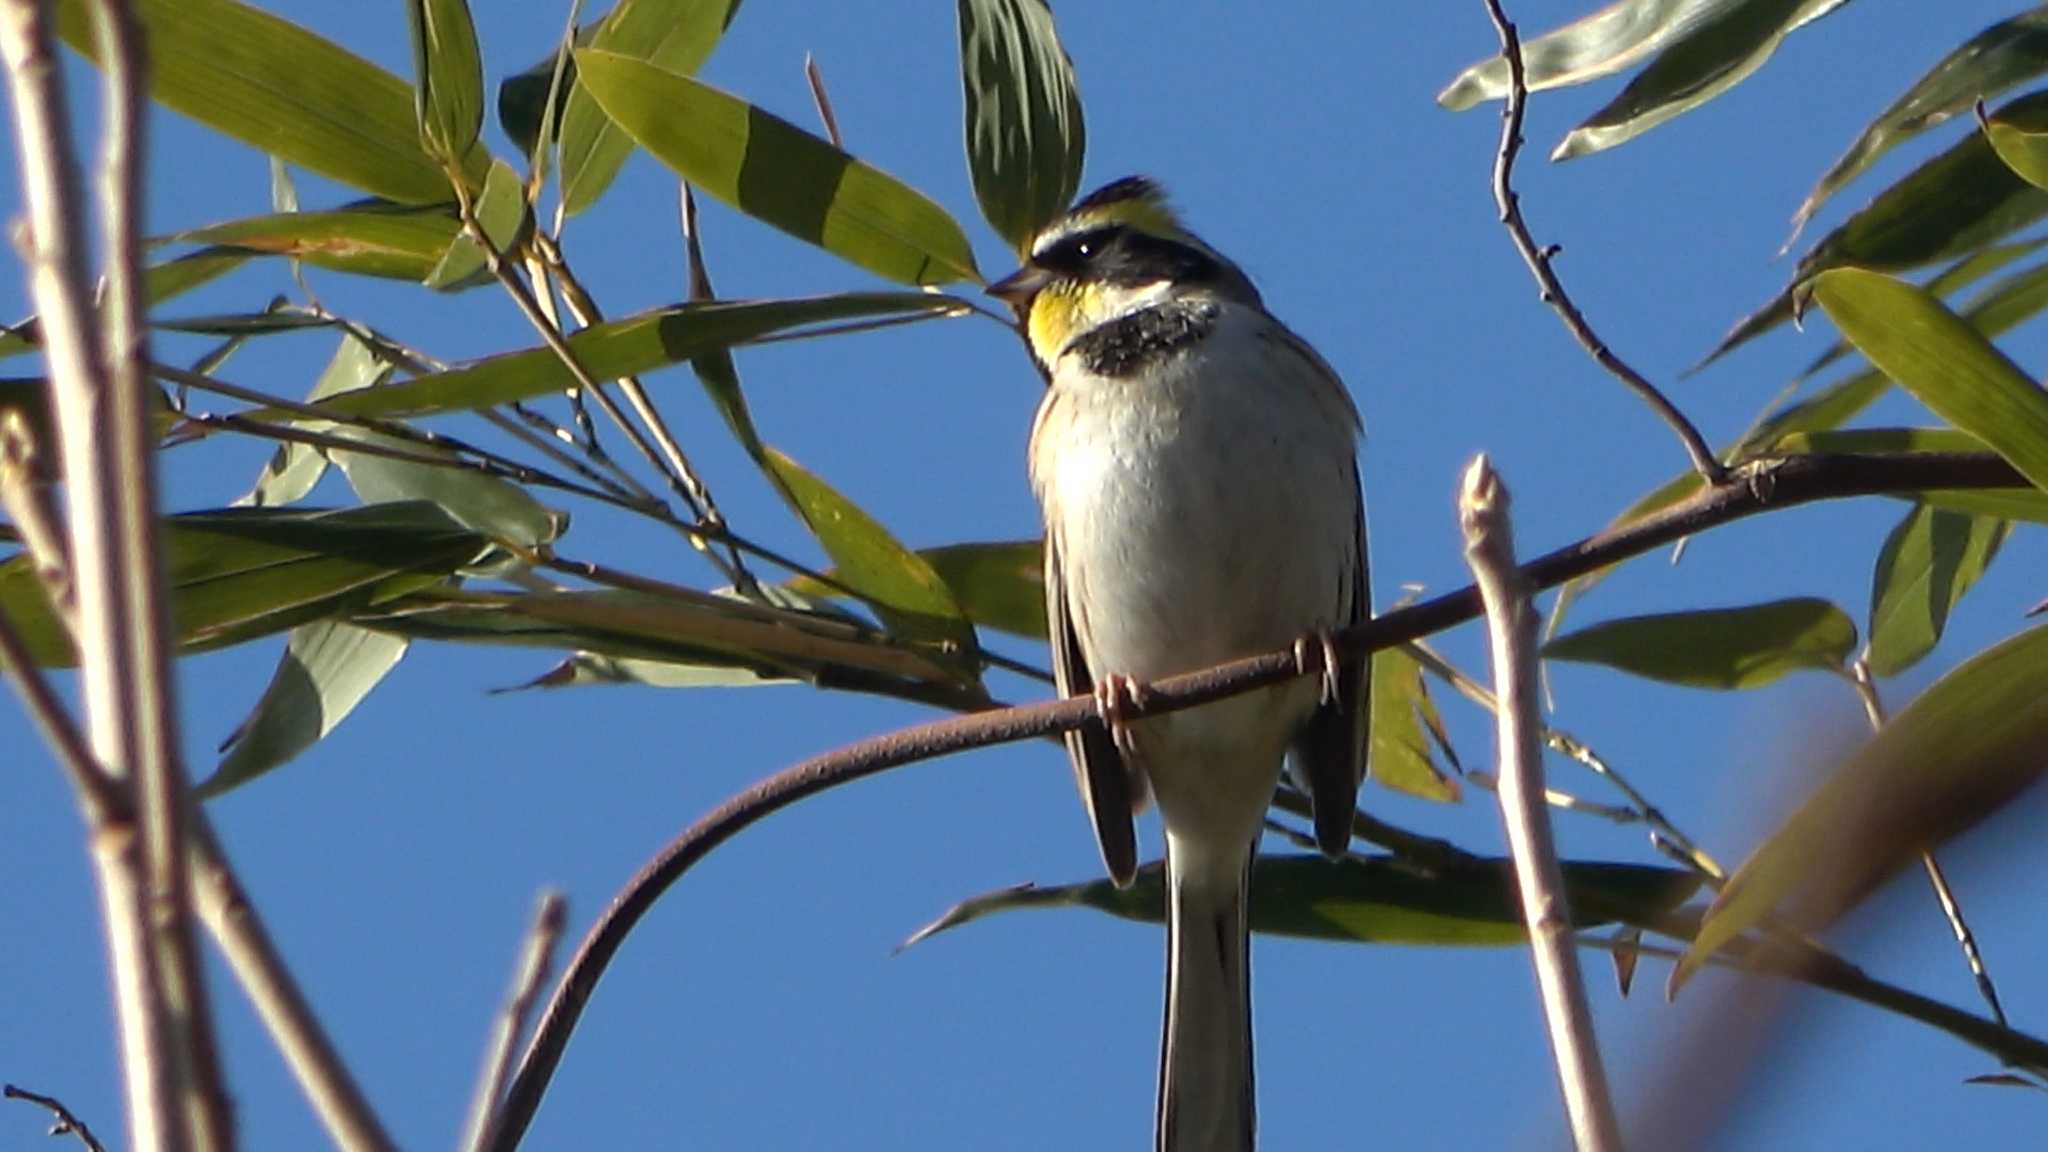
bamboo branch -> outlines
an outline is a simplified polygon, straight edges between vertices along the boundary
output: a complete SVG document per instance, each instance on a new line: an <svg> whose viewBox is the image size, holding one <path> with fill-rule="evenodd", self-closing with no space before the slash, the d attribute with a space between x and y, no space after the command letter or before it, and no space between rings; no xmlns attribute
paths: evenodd
<svg viewBox="0 0 2048 1152"><path fill-rule="evenodd" d="M1585 1152L1618 1152L1622 1145L1577 958L1569 904L1552 834L1545 795L1535 612L1515 569L1507 491L1484 454L1465 473L1458 504L1467 560L1484 601L1498 702L1499 796L1547 1024L1576 1147Z"/></svg>

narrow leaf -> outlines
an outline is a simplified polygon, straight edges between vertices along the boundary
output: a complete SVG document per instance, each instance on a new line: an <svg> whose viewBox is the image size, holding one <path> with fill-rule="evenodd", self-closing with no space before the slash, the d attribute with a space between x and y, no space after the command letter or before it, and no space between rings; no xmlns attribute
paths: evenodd
<svg viewBox="0 0 2048 1152"><path fill-rule="evenodd" d="M1958 46L1921 77L1858 136L1844 155L1822 176L1794 216L1794 236L1825 201L1896 146L1966 110L2048 70L2048 11L2037 7L1989 27Z"/></svg>
<svg viewBox="0 0 2048 1152"><path fill-rule="evenodd" d="M459 163L477 141L483 117L483 70L476 32L466 0L408 0L407 6L413 38L416 88L415 120L425 150L444 164Z"/></svg>
<svg viewBox="0 0 2048 1152"><path fill-rule="evenodd" d="M959 544L919 550L915 554L940 577L967 618L975 624L1042 641L1046 636L1042 551L1041 541L1035 538L1028 540ZM841 594L831 584L805 577L790 580L786 586L805 595L827 597ZM836 569L822 573L832 581L844 583Z"/></svg>
<svg viewBox="0 0 2048 1152"><path fill-rule="evenodd" d="M329 619L293 628L274 676L253 710L228 741L227 752L213 775L196 788L202 800L223 794L291 760L335 729L397 664L409 646L406 640Z"/></svg>
<svg viewBox="0 0 2048 1152"><path fill-rule="evenodd" d="M918 293L855 293L806 299L678 305L585 328L567 339L573 356L599 381L646 373L705 353L783 333L800 333L832 322L883 317L929 318L960 313L962 305L951 297ZM574 377L550 348L542 347L487 358L469 365L330 400L324 406L341 415L395 416L475 409L558 392L576 383ZM289 413L264 410L251 414L267 419L295 418Z"/></svg>
<svg viewBox="0 0 2048 1152"><path fill-rule="evenodd" d="M1527 41L1522 47L1526 86L1532 92L1585 83L1627 69L1738 6L1745 0L1620 0L1584 17ZM1503 99L1509 90L1510 74L1505 60L1497 55L1465 68L1436 98L1441 107L1461 112L1485 101Z"/></svg>
<svg viewBox="0 0 2048 1152"><path fill-rule="evenodd" d="M1553 160L1570 159L1614 147L1713 99L1757 71L1789 33L1835 10L1847 0L1738 0L1679 42L1672 45L1638 75L1617 98L1571 131L1552 153Z"/></svg>
<svg viewBox="0 0 2048 1152"><path fill-rule="evenodd" d="M1823 273L1813 284L1814 297L1845 336L1875 365L1945 420L1984 441L2039 487L2048 487L2048 394L1971 326L1919 287L1864 269L1842 268Z"/></svg>
<svg viewBox="0 0 2048 1152"><path fill-rule="evenodd" d="M384 198L407 204L439 203L451 198L446 174L420 147L411 89L403 80L299 26L235 0L136 0L132 7L150 47L150 94L160 103L261 151ZM75 49L91 58L98 49L85 0L64 0L59 7L59 34ZM477 148L465 158L465 170L480 179L486 156Z"/></svg>
<svg viewBox="0 0 2048 1152"><path fill-rule="evenodd" d="M1889 677L1905 671L1934 649L1942 634L1949 612L1986 569L2006 536L2009 524L1996 518L1967 516L1916 503L1887 537L1875 564L1866 660L1875 675Z"/></svg>
<svg viewBox="0 0 2048 1152"><path fill-rule="evenodd" d="M1795 670L1839 668L1857 644L1856 627L1845 613L1823 599L1778 600L1746 607L1630 617L1608 621L1547 642L1542 653L1548 658L1601 664L1654 680L1703 688L1742 689L1763 686Z"/></svg>
<svg viewBox="0 0 2048 1152"><path fill-rule="evenodd" d="M501 254L509 251L530 221L522 177L502 160L493 160L475 207L476 217L495 250ZM435 267L425 278L427 287L439 290L458 288L473 282L486 268L486 253L457 224L458 232Z"/></svg>
<svg viewBox="0 0 2048 1152"><path fill-rule="evenodd" d="M955 655L976 651L974 631L945 582L926 560L897 541L881 524L812 473L772 447L767 454L774 474L835 566L836 577L875 609L894 634L913 640L936 644Z"/></svg>
<svg viewBox="0 0 2048 1152"><path fill-rule="evenodd" d="M164 239L170 242L206 244L248 253L278 254L340 272L420 282L430 275L460 233L460 222L446 208L413 208L372 201L333 211L284 213L235 220L184 231Z"/></svg>
<svg viewBox="0 0 2048 1152"><path fill-rule="evenodd" d="M1403 648L1390 648L1373 654L1370 741L1370 779L1391 790L1437 802L1456 802L1462 794L1456 779L1440 769L1433 754L1433 731L1442 731L1441 720L1429 695L1420 663Z"/></svg>
<svg viewBox="0 0 2048 1152"><path fill-rule="evenodd" d="M976 197L985 220L1020 252L1040 228L1066 208L1078 188L1086 145L1083 112L1071 60L1059 42L1051 10L1043 0L957 0L968 161Z"/></svg>
<svg viewBox="0 0 2048 1152"><path fill-rule="evenodd" d="M676 74L693 74L708 57L737 13L741 0L619 0L591 34L590 47L618 54ZM571 88L561 120L560 139L563 210L574 216L594 204L611 183L633 146L631 140L579 83Z"/></svg>
<svg viewBox="0 0 2048 1152"><path fill-rule="evenodd" d="M1711 957L1777 909L1797 925L1817 927L1855 905L1900 866L1936 848L2007 805L2048 766L2048 709L2039 705L2048 691L2048 628L2035 628L1985 651L1944 676L1894 718L1840 768L1742 864L1709 909L1696 938L1671 978L1674 993Z"/></svg>
<svg viewBox="0 0 2048 1152"><path fill-rule="evenodd" d="M955 220L922 194L782 119L692 79L629 57L593 49L577 51L579 84L634 140L700 190L798 238L820 246L889 280L918 285L980 280L966 237Z"/></svg>
<svg viewBox="0 0 2048 1152"><path fill-rule="evenodd" d="M292 504L309 495L325 472L328 458L315 446L298 443L280 443L252 489L234 503L238 506L262 507ZM330 361L306 397L309 402L381 383L391 372L391 363L352 332L345 332Z"/></svg>
<svg viewBox="0 0 2048 1152"><path fill-rule="evenodd" d="M1388 856L1351 857L1334 863L1319 856L1259 856L1254 863L1249 914L1255 932L1342 942L1461 947L1517 945L1528 939L1511 867L1505 859L1476 858L1471 864L1433 866L1426 872ZM1680 870L1624 864L1566 861L1561 864L1575 928L1586 928L1617 922L1651 926L1699 889L1699 877ZM902 947L996 913L1032 907L1088 907L1130 920L1159 924L1163 917L1164 897L1160 866L1141 867L1133 886L1121 891L1105 880L1052 888L1024 885L970 898L911 936Z"/></svg>

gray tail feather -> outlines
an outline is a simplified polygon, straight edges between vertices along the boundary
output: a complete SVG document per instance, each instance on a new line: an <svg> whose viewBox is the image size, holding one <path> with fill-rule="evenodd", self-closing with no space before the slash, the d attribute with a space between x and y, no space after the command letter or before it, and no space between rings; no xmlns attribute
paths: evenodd
<svg viewBox="0 0 2048 1152"><path fill-rule="evenodd" d="M1249 977L1248 882L1252 856L1249 847L1234 881L1210 882L1184 875L1168 851L1168 974L1157 1106L1156 1152L1251 1152L1255 1145L1255 1108Z"/></svg>

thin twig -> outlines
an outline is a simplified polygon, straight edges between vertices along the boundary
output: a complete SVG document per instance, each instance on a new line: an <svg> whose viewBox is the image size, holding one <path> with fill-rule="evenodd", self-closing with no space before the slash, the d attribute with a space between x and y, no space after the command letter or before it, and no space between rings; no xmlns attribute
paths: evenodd
<svg viewBox="0 0 2048 1152"><path fill-rule="evenodd" d="M946 718L855 742L792 766L734 796L680 834L633 877L591 927L555 988L507 1095L501 1127L489 1147L510 1152L530 1123L579 1018L611 958L651 906L698 861L747 827L809 796L913 762L1074 730L1100 719L1092 695ZM1560 548L1520 568L1520 577L1530 589L1549 588L1677 539L1763 511L1847 496L1946 488L2021 488L2029 483L2001 459L1988 453L1886 457L1828 453L1746 464L1741 483L1706 489L1632 524ZM1304 673L1291 648L1157 681L1130 708L1134 716L1162 715L1291 679ZM1481 612L1477 588L1467 587L1348 628L1334 638L1341 656L1354 659L1472 620ZM1403 843L1397 828L1359 833L1389 847Z"/></svg>
<svg viewBox="0 0 2048 1152"><path fill-rule="evenodd" d="M510 992L490 1036L483 1071L474 1096L461 1147L469 1152L477 1152L483 1147L510 1071L516 1044L551 969L554 951L564 928L567 904L559 892L543 892L521 953Z"/></svg>
<svg viewBox="0 0 2048 1152"><path fill-rule="evenodd" d="M313 1012L206 822L195 821L187 862L197 910L227 964L255 1009L336 1147L348 1152L390 1152L396 1147Z"/></svg>
<svg viewBox="0 0 2048 1152"><path fill-rule="evenodd" d="M1635 818L1647 826L1654 847L1699 874L1706 883L1717 889L1726 882L1726 873L1710 855L1680 829L1652 802L1588 745L1562 729L1547 726L1542 730L1545 744L1607 780L1624 798ZM1418 641L1407 646L1420 665L1487 710L1498 712L1498 702L1491 691L1459 670L1425 642Z"/></svg>
<svg viewBox="0 0 2048 1152"><path fill-rule="evenodd" d="M1976 939L1957 898L1934 852L1926 851L1921 854L1922 864L1947 923L1963 955L1977 990L2000 1026L2006 1025L2006 1016ZM1888 719L1866 656L1860 657L1850 664L1847 677L1857 693L1873 732L1881 731Z"/></svg>
<svg viewBox="0 0 2048 1152"><path fill-rule="evenodd" d="M18 1099L41 1107L52 1114L53 1122L48 1134L53 1137L73 1134L91 1152L105 1152L104 1147L88 1126L55 1097L23 1089L11 1084L0 1085L0 1094L9 1099Z"/></svg>
<svg viewBox="0 0 2048 1152"><path fill-rule="evenodd" d="M727 526L713 497L636 376L628 375L617 379L622 394L659 449L667 466L661 470L685 506L713 534L722 534ZM604 322L603 312L572 272L558 245L542 236L534 245L544 260L548 276L559 286L565 304L580 325L587 327ZM737 550L728 550L729 563L720 565L734 585L743 595L758 596L758 588ZM700 551L710 554L709 544L702 535L691 534L689 540Z"/></svg>
<svg viewBox="0 0 2048 1152"><path fill-rule="evenodd" d="M1576 1147L1583 1152L1620 1152L1622 1143L1577 958L1569 906L1545 800L1535 612L1515 567L1507 490L1483 454L1466 471L1457 505L1466 556L1485 604L1498 708L1499 796L1546 1020Z"/></svg>
<svg viewBox="0 0 2048 1152"><path fill-rule="evenodd" d="M1509 75L1509 88L1505 99L1501 140L1494 169L1493 188L1500 219L1539 286L1541 299L1557 313L1569 331L1594 360L1643 400L1677 434L1695 470L1712 486L1726 482L1727 472L1693 424L1660 390L1621 358L1600 338L1566 291L1552 267L1557 248L1539 246L1528 229L1512 184L1513 166L1523 143L1522 131L1527 93L1525 67L1518 33L1498 0L1483 0L1500 39Z"/></svg>

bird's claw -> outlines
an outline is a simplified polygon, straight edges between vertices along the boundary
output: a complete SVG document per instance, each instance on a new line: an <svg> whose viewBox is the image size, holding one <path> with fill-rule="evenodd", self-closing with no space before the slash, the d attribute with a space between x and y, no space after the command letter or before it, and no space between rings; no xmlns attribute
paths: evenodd
<svg viewBox="0 0 2048 1152"><path fill-rule="evenodd" d="M1327 630L1318 630L1304 635L1295 641L1293 652L1298 673L1305 675L1312 671L1319 672L1320 704L1327 705L1338 699L1341 656L1333 633Z"/></svg>
<svg viewBox="0 0 2048 1152"><path fill-rule="evenodd" d="M1095 686L1093 691L1097 712L1118 750L1127 757L1135 757L1136 748L1132 725L1134 721L1133 709L1143 709L1145 693L1143 685L1127 676L1119 674L1107 674Z"/></svg>

